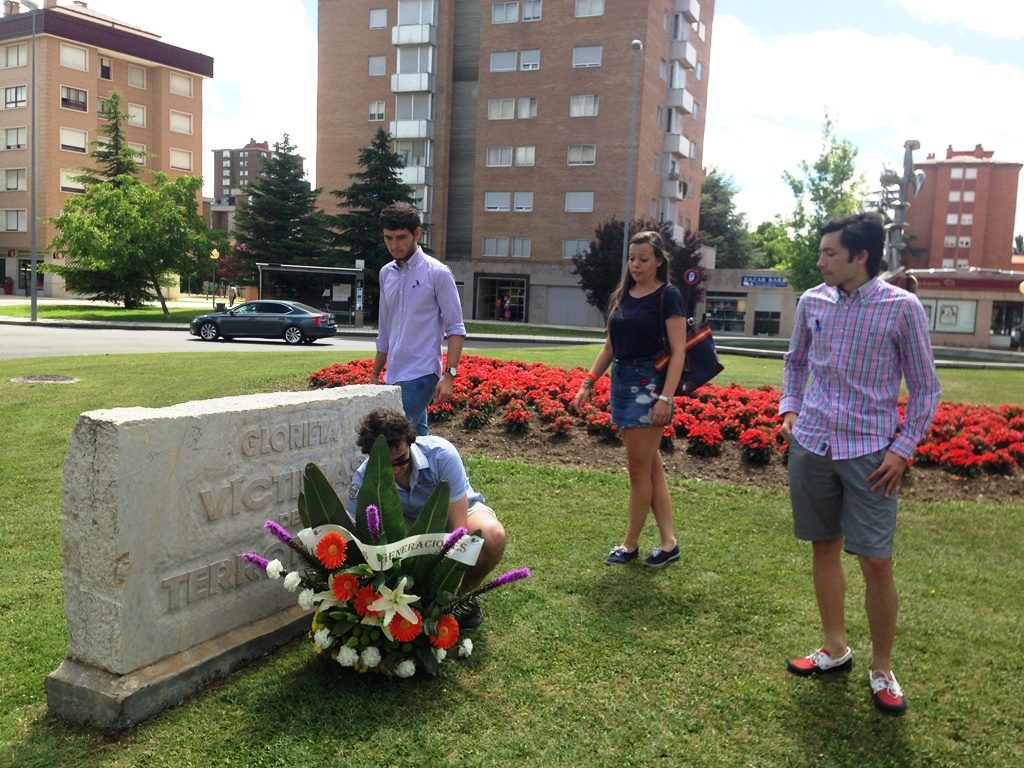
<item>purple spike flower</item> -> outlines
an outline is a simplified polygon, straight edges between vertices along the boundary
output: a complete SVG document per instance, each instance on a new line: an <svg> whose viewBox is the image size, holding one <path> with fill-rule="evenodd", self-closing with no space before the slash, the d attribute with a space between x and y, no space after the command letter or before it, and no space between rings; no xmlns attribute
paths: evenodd
<svg viewBox="0 0 1024 768"><path fill-rule="evenodd" d="M442 549L442 556L448 552L452 548L464 537L468 534L468 530L464 527L458 527L449 534L444 543Z"/></svg>
<svg viewBox="0 0 1024 768"><path fill-rule="evenodd" d="M287 530L273 520L266 520L264 526L264 527L283 543L289 544L293 538Z"/></svg>
<svg viewBox="0 0 1024 768"><path fill-rule="evenodd" d="M265 572L269 561L255 552L248 552L241 554L241 557L250 563L259 567L259 568Z"/></svg>
<svg viewBox="0 0 1024 768"><path fill-rule="evenodd" d="M471 598L478 596L486 592L501 586L520 580L528 578L532 575L529 568L519 568L505 573L495 578L460 598L460 602L464 602Z"/></svg>
<svg viewBox="0 0 1024 768"><path fill-rule="evenodd" d="M366 507L367 524L371 537L372 543L376 544L378 542L381 530L381 521L379 513L379 509L375 504L371 504Z"/></svg>

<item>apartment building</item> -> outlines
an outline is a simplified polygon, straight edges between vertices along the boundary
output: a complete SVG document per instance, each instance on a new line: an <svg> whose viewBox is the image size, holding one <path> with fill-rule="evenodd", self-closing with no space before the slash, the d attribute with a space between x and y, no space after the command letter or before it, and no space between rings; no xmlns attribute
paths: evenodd
<svg viewBox="0 0 1024 768"><path fill-rule="evenodd" d="M403 179L414 187L430 229L428 245L455 272L467 317L484 320L502 318L506 302L513 320L570 325L600 325L600 315L587 304L572 269L572 256L588 247L596 226L611 219L648 217L673 221L679 235L698 226L713 0L319 0L318 183L324 190L323 209L337 211L329 190L347 187L359 153L379 126L389 131L406 162Z"/></svg>
<svg viewBox="0 0 1024 768"><path fill-rule="evenodd" d="M230 232L234 230L236 209L248 199L245 189L246 185L253 181L260 175L263 161L271 156L272 152L267 141L257 142L251 137L249 143L238 149L213 149L214 161L214 197L210 202L210 227Z"/></svg>
<svg viewBox="0 0 1024 768"><path fill-rule="evenodd" d="M56 0L41 0L37 11L9 0L0 23L0 88L5 96L0 115L0 175L4 181L0 189L0 281L10 277L15 293L29 292L30 275L33 185L35 192L37 258L40 264L62 259L62 254L44 250L56 232L46 217L57 216L69 195L82 193L84 187L73 178L79 168L92 164L89 155L104 119L105 97L115 90L121 94L123 111L128 114L127 138L132 146L146 153L145 170L162 172L171 177L201 172L202 130L202 78L213 77L213 58L162 42L158 36L93 11L85 2L61 3ZM36 284L40 296L66 296L63 280L58 275L40 272Z"/></svg>

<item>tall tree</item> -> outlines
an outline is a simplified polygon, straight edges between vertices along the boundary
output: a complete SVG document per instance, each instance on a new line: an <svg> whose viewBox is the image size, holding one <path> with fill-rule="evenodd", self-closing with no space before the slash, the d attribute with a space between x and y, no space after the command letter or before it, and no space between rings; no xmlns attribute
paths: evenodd
<svg viewBox="0 0 1024 768"><path fill-rule="evenodd" d="M820 283L820 274L816 266L819 242L818 231L821 224L831 218L856 212L865 208L867 200L863 176L855 173L856 148L849 140L837 138L832 118L826 113L823 124L821 153L812 165L801 160L795 173L785 172L783 176L796 201L794 212L785 223L792 234L792 245L782 266L788 271L794 288L801 291Z"/></svg>
<svg viewBox="0 0 1024 768"><path fill-rule="evenodd" d="M613 218L595 228L595 234L587 251L574 257L573 275L579 275L581 287L585 294L587 302L599 310L606 319L609 299L621 281L623 272L622 258L623 222ZM700 252L701 240L696 233L687 232L682 243L678 243L673 236L674 228L672 222L637 219L630 222L630 235L646 230L656 230L662 237L669 255L671 279L681 290L688 312L692 311L703 295L701 284L689 285L682 283L685 273L691 268L699 271L702 283L706 278L700 264Z"/></svg>
<svg viewBox="0 0 1024 768"><path fill-rule="evenodd" d="M704 244L716 248L716 268L740 268L749 266L753 256L754 244L748 231L745 214L736 210L734 198L738 191L733 178L717 168L713 168L703 177L700 208L700 237Z"/></svg>
<svg viewBox="0 0 1024 768"><path fill-rule="evenodd" d="M253 272L255 261L288 264L323 265L331 260L325 256L329 235L326 215L315 206L320 189L312 189L306 180L302 157L295 152L296 148L286 133L281 141L274 143L274 152L264 160L258 175L245 189L250 199L236 211L236 237L238 259L249 262Z"/></svg>
<svg viewBox="0 0 1024 768"><path fill-rule="evenodd" d="M750 234L754 250L750 266L756 268L773 269L782 268L790 262L793 245L793 241L784 221L779 215L772 220L763 222Z"/></svg>
<svg viewBox="0 0 1024 768"><path fill-rule="evenodd" d="M401 182L399 172L405 165L402 156L391 150L391 136L382 129L378 129L369 146L359 150L358 166L362 169L351 174L352 183L347 189L331 191L342 212L331 217L331 223L337 233L335 241L339 256L350 266L357 259L364 259L366 272L364 282L365 312L368 317L376 319L379 290L378 271L392 258L382 239L379 221L380 212L386 207L398 202L415 203L413 188Z"/></svg>
<svg viewBox="0 0 1024 768"><path fill-rule="evenodd" d="M145 153L129 145L125 133L128 117L121 109L121 98L118 91L114 91L101 102L101 113L105 120L97 130L106 138L92 142L93 149L90 154L96 164L95 168L83 168L77 179L88 185L106 181L117 184L125 184L137 179Z"/></svg>

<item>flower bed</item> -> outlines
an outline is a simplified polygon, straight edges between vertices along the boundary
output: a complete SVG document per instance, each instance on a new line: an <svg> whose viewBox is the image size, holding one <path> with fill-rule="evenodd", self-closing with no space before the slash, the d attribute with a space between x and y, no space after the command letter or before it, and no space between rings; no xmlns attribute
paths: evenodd
<svg viewBox="0 0 1024 768"><path fill-rule="evenodd" d="M609 413L609 379L605 375L594 384L593 395L583 414L576 414L570 406L587 371L581 368L567 370L542 364L462 356L450 403L429 406L432 421L456 419L469 429L500 420L511 434L537 428L556 436L579 430L608 439L616 435ZM707 384L692 398L677 398L672 423L665 428L665 440L686 439L691 455L714 457L723 440L738 441L745 459L755 465L771 461L770 448L773 444L780 455L785 448L778 439L780 390L767 386L755 389ZM939 404L932 426L915 453L916 463L937 466L953 474L971 477L982 473L1011 474L1024 464L1024 407L1013 405L987 406L943 402ZM358 360L321 369L309 377L310 389L368 383L372 360ZM899 406L902 417L906 399L901 399Z"/></svg>

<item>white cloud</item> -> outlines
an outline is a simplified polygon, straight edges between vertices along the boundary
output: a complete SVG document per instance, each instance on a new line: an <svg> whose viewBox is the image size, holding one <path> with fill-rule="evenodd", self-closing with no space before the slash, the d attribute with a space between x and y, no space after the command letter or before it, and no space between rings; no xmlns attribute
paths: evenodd
<svg viewBox="0 0 1024 768"><path fill-rule="evenodd" d="M874 185L884 163L898 169L902 164L904 140L913 138L921 141L920 159L928 152L944 157L947 144L966 150L980 143L996 153L994 158L1012 162L1024 162L1024 136L1018 128L1024 121L1024 102L1012 95L1024 92L1024 68L992 64L902 34L872 35L847 29L766 38L734 17L724 15L715 19L704 162L732 174L741 190L735 201L752 225L792 210L793 200L780 175L795 170L801 160L812 162L820 154L820 131L826 106L835 121L837 136L848 139L859 149L858 166ZM1024 227L1024 201L1018 196L1017 231Z"/></svg>
<svg viewBox="0 0 1024 768"><path fill-rule="evenodd" d="M890 0L911 15L916 17L927 23L941 23L978 32L994 38L1014 40L1024 38L1024 5L1016 0L973 0L967 3L962 0Z"/></svg>

